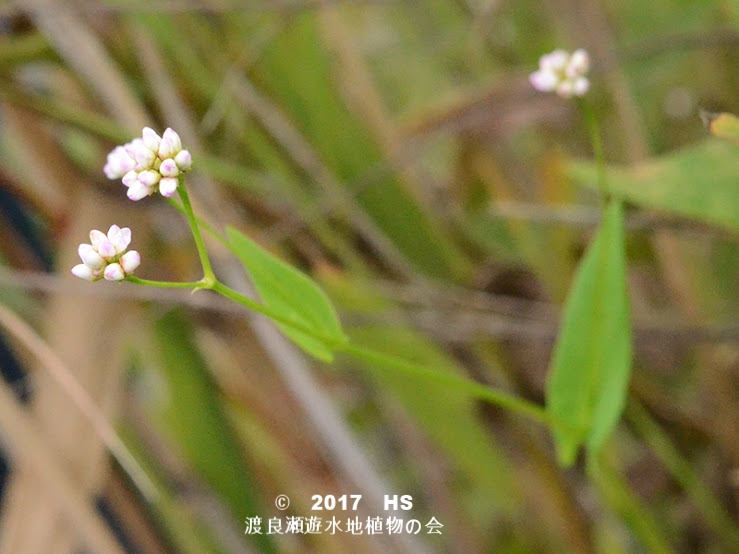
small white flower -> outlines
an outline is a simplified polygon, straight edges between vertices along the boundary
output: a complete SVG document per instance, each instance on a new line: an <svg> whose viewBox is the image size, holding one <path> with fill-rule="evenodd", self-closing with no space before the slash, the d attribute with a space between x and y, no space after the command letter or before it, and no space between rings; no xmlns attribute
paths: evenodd
<svg viewBox="0 0 739 554"><path fill-rule="evenodd" d="M167 128L161 137L152 128L146 127L142 130L142 136L122 146L117 146L108 156L104 171L105 175L110 179L122 178L123 184L128 188L127 195L131 200L137 201L158 191L164 196L171 196L177 190L179 174L190 169L192 161L189 151L183 150L179 135L171 128Z"/></svg>
<svg viewBox="0 0 739 554"><path fill-rule="evenodd" d="M138 251L125 252L131 241L131 232L129 228L122 228L113 224L108 231L107 235L98 230L91 230L90 235L91 244L80 244L78 252L83 263L73 267L71 271L77 277L90 281L95 281L105 278L106 280L119 281L132 274L139 265L141 260Z"/></svg>
<svg viewBox="0 0 739 554"><path fill-rule="evenodd" d="M560 97L567 98L584 95L589 89L589 81L586 76L590 66L589 57L585 50L579 49L570 54L563 50L558 49L541 57L539 61L539 69L531 74L529 78L530 83L538 90L544 92L556 92Z"/></svg>

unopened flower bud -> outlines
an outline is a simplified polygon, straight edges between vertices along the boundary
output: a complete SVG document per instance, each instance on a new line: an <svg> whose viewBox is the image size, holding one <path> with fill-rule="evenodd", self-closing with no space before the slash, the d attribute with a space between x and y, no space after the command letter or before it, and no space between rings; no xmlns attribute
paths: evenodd
<svg viewBox="0 0 739 554"><path fill-rule="evenodd" d="M192 164L192 160L189 151L185 150L182 150L176 154L174 159L179 169L183 172L189 170Z"/></svg>
<svg viewBox="0 0 739 554"><path fill-rule="evenodd" d="M153 187L160 181L161 175L158 171L154 170L147 170L145 171L141 171L138 175L138 181L143 185L147 187Z"/></svg>
<svg viewBox="0 0 739 554"><path fill-rule="evenodd" d="M120 281L130 274L137 268L141 261L139 253L135 251L125 252L131 240L131 230L127 227L122 228L113 224L108 231L107 235L98 230L92 230L90 234L91 244L81 244L77 250L83 263L72 268L72 273L78 277L91 281L96 281L102 278L114 281Z"/></svg>
<svg viewBox="0 0 739 554"><path fill-rule="evenodd" d="M125 273L123 269L119 263L111 263L105 268L104 275L104 279L111 281L122 281L125 277Z"/></svg>
<svg viewBox="0 0 739 554"><path fill-rule="evenodd" d="M107 236L100 231L95 229L95 230L90 231L90 235L91 245L97 252L99 244L103 241L107 240Z"/></svg>
<svg viewBox="0 0 739 554"><path fill-rule="evenodd" d="M155 152L148 148L142 139L138 138L135 139L125 147L128 153L134 158L137 163L136 170L141 171L150 168L153 164L156 157Z"/></svg>
<svg viewBox="0 0 739 554"><path fill-rule="evenodd" d="M159 172L162 177L176 177L180 172L175 160L171 158L167 158L160 163Z"/></svg>
<svg viewBox="0 0 739 554"><path fill-rule="evenodd" d="M136 162L122 146L117 146L114 150L109 153L107 157L107 161L104 167L104 174L110 179L120 178L130 171L134 169Z"/></svg>
<svg viewBox="0 0 739 554"><path fill-rule="evenodd" d="M110 241L106 239L106 240L100 242L97 248L98 252L100 256L105 259L112 258L117 254L116 249L114 244Z"/></svg>
<svg viewBox="0 0 739 554"><path fill-rule="evenodd" d="M107 235L108 239L115 247L116 254L119 254L125 251L130 243L131 239L131 232L130 228L121 228L116 225L112 225L109 230Z"/></svg>
<svg viewBox="0 0 739 554"><path fill-rule="evenodd" d="M116 147L108 156L108 162L104 169L106 176L113 178L122 177L123 184L128 187L127 194L129 199L136 201L152 194L158 190L164 196L168 197L174 194L179 184L178 178L179 174L190 169L192 162L190 152L183 150L179 135L168 127L161 138L152 128L144 127L141 136L122 146Z"/></svg>
<svg viewBox="0 0 739 554"><path fill-rule="evenodd" d="M132 274L136 268L140 265L141 260L140 256L138 252L133 250L126 253L120 258L119 262L122 268L126 275Z"/></svg>
<svg viewBox="0 0 739 554"><path fill-rule="evenodd" d="M78 253L85 266L88 266L91 270L100 269L105 266L106 263L103 257L89 244L79 244Z"/></svg>
<svg viewBox="0 0 739 554"><path fill-rule="evenodd" d="M183 149L179 135L175 131L168 127L163 134L161 143L158 151L158 155L161 159L172 158Z"/></svg>
<svg viewBox="0 0 739 554"><path fill-rule="evenodd" d="M142 184L137 180L136 182L130 185L127 191L127 195L130 200L137 201L142 199L150 195L154 192L154 188L148 187Z"/></svg>
<svg viewBox="0 0 739 554"><path fill-rule="evenodd" d="M90 281L94 280L93 270L85 264L78 264L73 267L71 271L74 275L80 278Z"/></svg>
<svg viewBox="0 0 739 554"><path fill-rule="evenodd" d="M154 130L148 127L144 127L142 131L142 139L145 146L154 153L156 154L159 150L162 139Z"/></svg>
<svg viewBox="0 0 739 554"><path fill-rule="evenodd" d="M175 192L178 186L178 179L175 177L167 177L161 179L159 183L159 188L161 195L167 197L171 197Z"/></svg>

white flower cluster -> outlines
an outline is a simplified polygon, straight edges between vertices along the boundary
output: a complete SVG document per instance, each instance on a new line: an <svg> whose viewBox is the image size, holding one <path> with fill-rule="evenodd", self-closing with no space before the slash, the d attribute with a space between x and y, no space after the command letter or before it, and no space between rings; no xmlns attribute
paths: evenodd
<svg viewBox="0 0 739 554"><path fill-rule="evenodd" d="M588 91L590 83L586 76L590 65L589 56L585 50L579 49L570 54L563 50L558 49L541 57L539 61L539 69L530 75L529 80L533 87L542 92L556 92L560 97L567 98L574 96L582 96Z"/></svg>
<svg viewBox="0 0 739 554"><path fill-rule="evenodd" d="M80 244L78 252L83 263L75 266L71 271L77 277L91 281L96 281L104 278L110 281L121 281L133 273L140 263L140 255L136 250L126 251L131 241L131 230L127 228L121 228L113 224L108 231L107 235L98 230L92 230L90 234L91 244Z"/></svg>
<svg viewBox="0 0 739 554"><path fill-rule="evenodd" d="M161 137L152 128L144 127L141 138L136 138L122 146L118 146L108 154L104 172L109 179L121 178L124 185L128 187L127 195L129 199L136 201L152 194L158 190L165 197L171 197L177 189L179 173L189 170L192 162L190 153L183 149L179 135L170 128L166 129Z"/></svg>

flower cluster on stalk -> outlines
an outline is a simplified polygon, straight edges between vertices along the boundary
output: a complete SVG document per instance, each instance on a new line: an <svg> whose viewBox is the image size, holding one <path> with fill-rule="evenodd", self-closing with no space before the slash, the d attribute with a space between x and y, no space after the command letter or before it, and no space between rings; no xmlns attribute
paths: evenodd
<svg viewBox="0 0 739 554"><path fill-rule="evenodd" d="M165 197L171 197L177 189L179 174L190 169L192 160L189 151L183 149L179 135L170 128L166 129L161 137L149 127L144 127L141 138L136 138L124 145L118 146L108 154L104 170L105 175L110 179L122 178L123 184L128 188L127 195L129 199L137 201L158 191Z"/></svg>
<svg viewBox="0 0 739 554"><path fill-rule="evenodd" d="M74 266L71 271L76 276L91 281L96 281L104 278L110 281L120 281L131 275L140 263L140 255L136 250L126 251L131 241L131 230L127 228L121 228L113 224L108 231L107 235L98 230L91 230L90 235L91 244L79 244L78 253L83 263Z"/></svg>
<svg viewBox="0 0 739 554"><path fill-rule="evenodd" d="M583 96L589 89L590 83L586 76L590 66L589 56L585 50L581 49L575 50L572 54L560 49L558 49L550 53L543 55L539 61L539 69L530 75L529 80L533 87L542 92L554 92L562 98L569 98L573 96Z"/></svg>

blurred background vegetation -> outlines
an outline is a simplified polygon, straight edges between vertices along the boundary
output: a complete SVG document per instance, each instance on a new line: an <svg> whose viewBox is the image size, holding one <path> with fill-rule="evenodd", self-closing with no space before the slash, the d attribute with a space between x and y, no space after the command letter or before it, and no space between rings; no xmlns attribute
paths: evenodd
<svg viewBox="0 0 739 554"><path fill-rule="evenodd" d="M5 461L0 523L0 553L121 552L739 552L739 291L738 206L739 148L708 138L697 109L739 112L739 2L728 0L315 0L27 0L0 6L0 363L5 379L0 398L0 438ZM591 92L614 182L637 192L627 220L630 288L635 332L634 372L626 415L606 448L603 473L559 469L546 427L425 380L340 356L332 365L308 359L266 322L209 294L77 281L69 272L90 229L129 226L143 261L137 275L151 279L191 281L200 278L198 259L184 219L159 196L128 203L121 183L106 181L101 171L108 150L139 135L142 126L176 129L196 161L187 182L199 216L219 230L231 224L318 280L333 300L351 340L542 403L551 344L574 269L599 219L591 170L577 161L593 157L577 104L534 92L526 80L541 55L557 47L588 49L593 63ZM396 516L443 523L442 535L294 534L266 535L270 516L385 516L383 494L410 494L414 510ZM234 287L249 291L245 274L217 241L211 241L217 275ZM312 512L315 495L363 494L359 512ZM159 491L132 479L105 422L111 422ZM245 517L262 516L265 535L245 535ZM679 185L693 194L681 209L667 210ZM293 500L286 513L273 506L278 493ZM99 409L91 409L73 383L80 384Z"/></svg>

